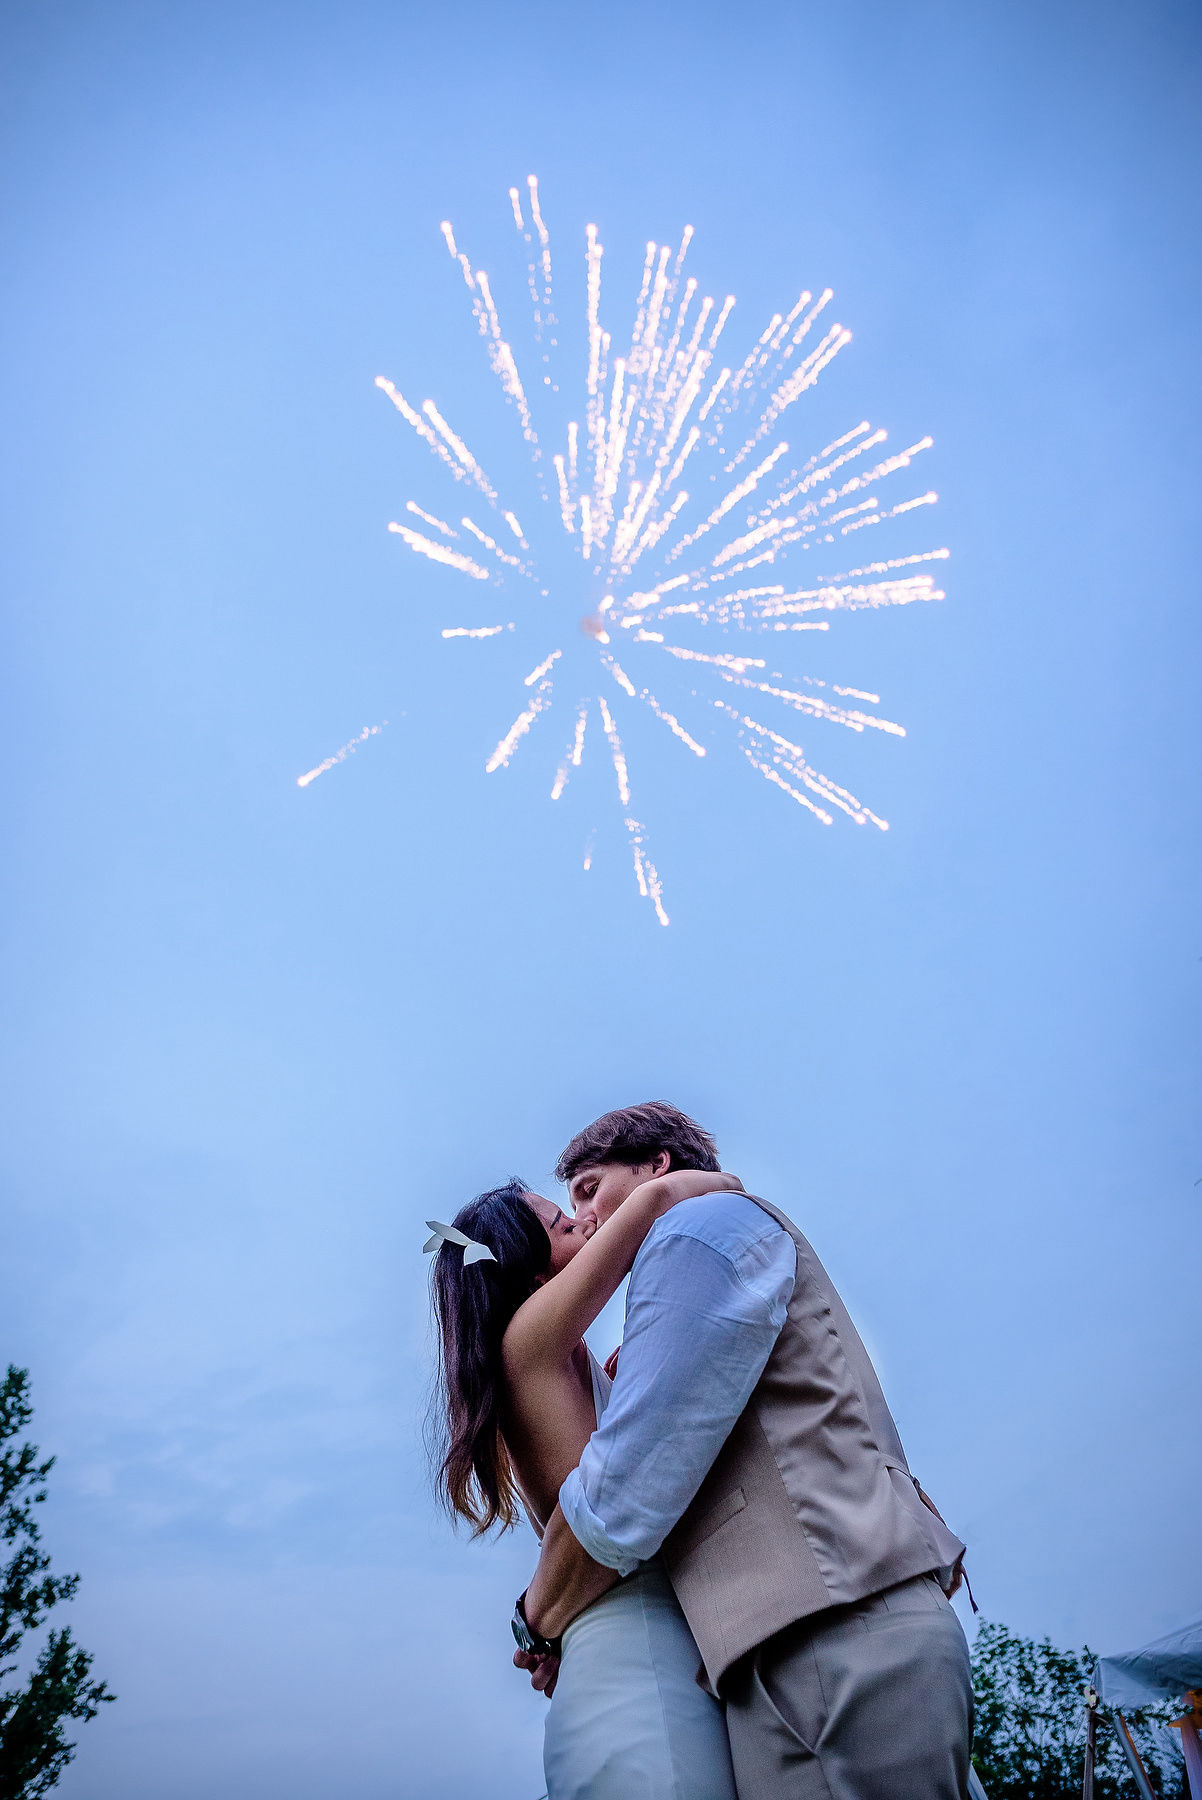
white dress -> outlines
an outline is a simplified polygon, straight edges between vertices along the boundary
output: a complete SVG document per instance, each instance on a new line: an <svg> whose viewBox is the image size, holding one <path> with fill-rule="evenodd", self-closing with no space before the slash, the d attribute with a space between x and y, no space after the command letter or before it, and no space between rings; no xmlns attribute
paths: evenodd
<svg viewBox="0 0 1202 1800"><path fill-rule="evenodd" d="M562 1664L545 1726L544 1765L548 1800L737 1800L726 1729L721 1706L697 1682L701 1657L659 1559L654 1559L620 1582L580 1615L564 1633ZM612 1383L590 1354L597 1418L604 1410Z"/></svg>

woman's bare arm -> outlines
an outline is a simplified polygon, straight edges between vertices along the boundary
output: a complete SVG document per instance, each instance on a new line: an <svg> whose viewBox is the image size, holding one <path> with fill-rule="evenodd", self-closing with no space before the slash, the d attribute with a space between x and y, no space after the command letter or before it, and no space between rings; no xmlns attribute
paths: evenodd
<svg viewBox="0 0 1202 1800"><path fill-rule="evenodd" d="M508 1326L503 1343L504 1361L512 1379L535 1366L562 1365L630 1270L640 1247L657 1219L678 1202L716 1191L742 1189L736 1177L718 1172L679 1170L655 1177L635 1189L563 1269L523 1303Z"/></svg>
<svg viewBox="0 0 1202 1800"><path fill-rule="evenodd" d="M739 1185L733 1177L710 1173L681 1171L658 1177L636 1189L565 1267L525 1302L509 1325L502 1346L508 1401L505 1438L532 1517L544 1522L553 1510L562 1481L577 1464L596 1422L587 1373L579 1359L583 1332L618 1288L655 1220L681 1199Z"/></svg>

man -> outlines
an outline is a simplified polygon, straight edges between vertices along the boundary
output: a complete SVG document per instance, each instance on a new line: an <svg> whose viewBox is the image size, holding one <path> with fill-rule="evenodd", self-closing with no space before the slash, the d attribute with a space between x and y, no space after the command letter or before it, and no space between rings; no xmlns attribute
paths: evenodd
<svg viewBox="0 0 1202 1800"><path fill-rule="evenodd" d="M638 1564L659 1554L698 1644L706 1682L724 1700L739 1800L963 1800L967 1793L971 1699L967 1644L942 1588L955 1580L963 1549L910 1476L897 1431L864 1346L820 1262L793 1222L766 1201L732 1191L683 1202L656 1223L631 1271L623 1342L610 1402L549 1523L534 1578L518 1607L519 1665L533 1670L536 1686L549 1686L557 1642L568 1623ZM556 1167L580 1216L604 1222L640 1183L671 1168L719 1169L714 1140L676 1108L656 1102L607 1113L570 1142Z"/></svg>

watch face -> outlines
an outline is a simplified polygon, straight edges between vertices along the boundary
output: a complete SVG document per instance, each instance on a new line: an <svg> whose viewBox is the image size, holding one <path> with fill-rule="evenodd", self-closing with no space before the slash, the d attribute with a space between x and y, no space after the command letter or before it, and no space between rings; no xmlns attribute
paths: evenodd
<svg viewBox="0 0 1202 1800"><path fill-rule="evenodd" d="M527 1653L533 1653L535 1646L529 1628L519 1614L515 1613L511 1623L512 1632L519 1649Z"/></svg>

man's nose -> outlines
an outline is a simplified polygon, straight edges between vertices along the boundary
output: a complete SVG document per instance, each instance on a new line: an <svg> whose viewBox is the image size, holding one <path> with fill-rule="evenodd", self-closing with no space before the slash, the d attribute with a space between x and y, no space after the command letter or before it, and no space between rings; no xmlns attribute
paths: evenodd
<svg viewBox="0 0 1202 1800"><path fill-rule="evenodd" d="M586 1239L591 1238L598 1226L598 1221L594 1210L588 1206L580 1206L575 1213L575 1221L582 1231Z"/></svg>

